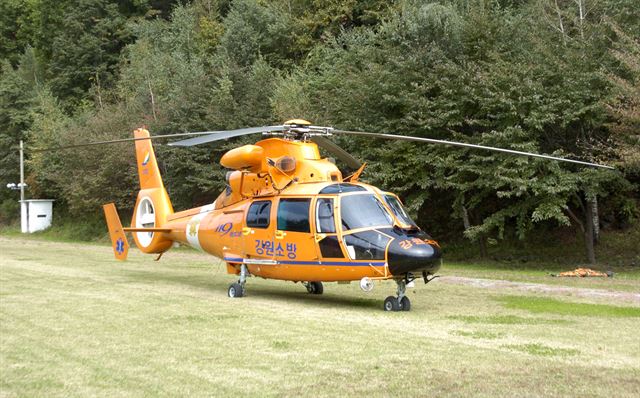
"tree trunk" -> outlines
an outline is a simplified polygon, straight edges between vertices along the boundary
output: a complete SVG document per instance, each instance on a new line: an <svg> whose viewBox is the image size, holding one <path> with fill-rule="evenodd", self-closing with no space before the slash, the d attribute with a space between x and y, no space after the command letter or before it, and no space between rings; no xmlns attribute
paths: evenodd
<svg viewBox="0 0 640 398"><path fill-rule="evenodd" d="M558 18L559 24L559 28L558 28L561 33L563 43L566 47L566 35L565 31L562 17L559 5L558 4L558 0L555 0L555 8Z"/></svg>
<svg viewBox="0 0 640 398"><path fill-rule="evenodd" d="M596 262L594 246L594 234L593 211L589 202L586 206L582 206L582 202L580 202L585 214L585 222L583 223L570 208L566 207L566 211L575 226L577 226L583 236L586 250L587 258L590 264L595 264Z"/></svg>
<svg viewBox="0 0 640 398"><path fill-rule="evenodd" d="M148 80L148 84L150 95L152 110L154 121L157 121L157 117L155 107L156 107L154 94L151 85L150 80Z"/></svg>
<svg viewBox="0 0 640 398"><path fill-rule="evenodd" d="M586 16L584 8L583 0L576 0L577 6L578 4L579 18L579 23L581 39L584 41L585 36L584 35L584 21Z"/></svg>
<svg viewBox="0 0 640 398"><path fill-rule="evenodd" d="M598 203L597 196L594 196L590 202L591 212L592 210L593 230L593 234L594 244L598 245L599 239L600 227L599 222L599 218Z"/></svg>
<svg viewBox="0 0 640 398"><path fill-rule="evenodd" d="M595 252L594 247L594 220L593 209L590 202L585 207L585 219L584 238L588 261L592 265L596 264Z"/></svg>
<svg viewBox="0 0 640 398"><path fill-rule="evenodd" d="M467 210L465 206L461 206L461 210L462 214L464 229L467 230L470 228L470 223L468 214Z"/></svg>
<svg viewBox="0 0 640 398"><path fill-rule="evenodd" d="M481 258L488 258L487 241L486 235L482 234L478 237L478 241L480 252ZM463 222L465 230L468 230L471 226L468 212L464 204L461 208ZM475 221L477 221L477 217L474 217Z"/></svg>
<svg viewBox="0 0 640 398"><path fill-rule="evenodd" d="M481 234L478 239L480 251L481 258L486 259L484 258L488 258L487 239L487 237L483 234Z"/></svg>
<svg viewBox="0 0 640 398"><path fill-rule="evenodd" d="M103 103L101 93L101 89L99 75L97 71L96 70L95 77L97 93L97 96L99 104L101 111L103 108Z"/></svg>

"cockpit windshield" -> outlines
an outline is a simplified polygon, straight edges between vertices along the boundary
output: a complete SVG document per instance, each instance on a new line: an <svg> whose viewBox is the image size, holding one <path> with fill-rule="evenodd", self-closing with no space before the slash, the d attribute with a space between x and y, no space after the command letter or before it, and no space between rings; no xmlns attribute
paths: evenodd
<svg viewBox="0 0 640 398"><path fill-rule="evenodd" d="M385 201L396 217L402 222L409 225L415 226L416 224L406 212L400 201L396 197L392 195L387 194L383 196Z"/></svg>
<svg viewBox="0 0 640 398"><path fill-rule="evenodd" d="M386 210L382 203L372 194L357 194L355 195L349 195L341 197L341 215L342 229L345 231L359 228L389 226L393 226L393 220Z"/></svg>

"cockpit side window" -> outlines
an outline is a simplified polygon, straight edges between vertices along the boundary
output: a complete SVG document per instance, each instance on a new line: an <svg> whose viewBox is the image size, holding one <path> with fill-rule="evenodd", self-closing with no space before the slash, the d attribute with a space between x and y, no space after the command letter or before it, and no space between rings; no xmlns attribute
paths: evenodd
<svg viewBox="0 0 640 398"><path fill-rule="evenodd" d="M329 198L319 198L316 203L316 228L317 232L324 233L335 233L336 231L334 220L334 210L333 199Z"/></svg>
<svg viewBox="0 0 640 398"><path fill-rule="evenodd" d="M277 229L280 230L298 232L310 232L309 213L310 203L310 199L299 199L281 199L278 206L277 225Z"/></svg>
<svg viewBox="0 0 640 398"><path fill-rule="evenodd" d="M370 227L393 226L393 219L387 211L382 203L372 194L357 194L355 195L348 195L341 197L341 219L342 227L344 231L360 228Z"/></svg>
<svg viewBox="0 0 640 398"><path fill-rule="evenodd" d="M368 230L344 236L344 241L350 257L355 260L375 260L384 259L386 247L391 238L375 230Z"/></svg>
<svg viewBox="0 0 640 398"><path fill-rule="evenodd" d="M386 193L383 197L386 203L392 211L397 218L402 222L409 225L415 226L416 224L407 213L398 198L394 196Z"/></svg>

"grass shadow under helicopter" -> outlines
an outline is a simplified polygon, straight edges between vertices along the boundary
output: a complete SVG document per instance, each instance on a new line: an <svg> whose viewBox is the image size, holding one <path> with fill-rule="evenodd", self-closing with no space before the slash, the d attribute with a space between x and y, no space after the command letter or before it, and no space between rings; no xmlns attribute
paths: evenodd
<svg viewBox="0 0 640 398"><path fill-rule="evenodd" d="M261 286L260 283L252 283L252 278L247 280L246 291L247 297L241 299L254 297L259 298L271 298L280 300L284 299L294 301L308 303L312 303L317 306L326 307L330 306L335 308L337 306L363 308L378 308L381 304L381 300L377 299L348 296L338 296L326 291L324 295L313 295L308 293L304 285L298 284L300 291L280 290L271 286ZM212 291L226 291L228 284L222 284L217 281L207 280L198 275L187 276L164 272L147 270L127 270L124 276L137 283L142 282L146 282L163 281L176 284L185 285ZM228 283L232 283L231 279Z"/></svg>

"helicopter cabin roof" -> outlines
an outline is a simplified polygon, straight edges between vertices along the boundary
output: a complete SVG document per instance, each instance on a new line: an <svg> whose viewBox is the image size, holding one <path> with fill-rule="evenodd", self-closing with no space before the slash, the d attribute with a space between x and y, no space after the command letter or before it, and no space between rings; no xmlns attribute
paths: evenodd
<svg viewBox="0 0 640 398"><path fill-rule="evenodd" d="M291 186L281 192L281 196L294 195L304 195L327 194L336 194L356 192L363 192L361 193L370 192L370 193L379 192L373 186L358 182L353 183L349 182L316 182L314 183L292 184Z"/></svg>

